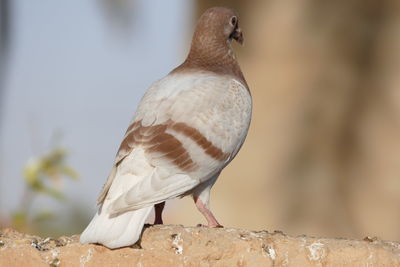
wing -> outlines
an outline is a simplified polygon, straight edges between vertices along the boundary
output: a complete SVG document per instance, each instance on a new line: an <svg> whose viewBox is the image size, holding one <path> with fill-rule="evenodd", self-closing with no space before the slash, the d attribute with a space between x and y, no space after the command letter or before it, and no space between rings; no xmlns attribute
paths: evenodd
<svg viewBox="0 0 400 267"><path fill-rule="evenodd" d="M140 103L133 121L127 131L118 151L113 170L99 197L99 203L103 202L114 181L119 177L119 168L134 150L143 149L146 160L153 170L150 174L143 175L131 188L127 189L116 198L111 206L112 213L116 213L131 209L136 209L160 202L166 199L181 195L208 179L218 172L232 159L243 142L248 129L251 113L251 98L245 86L229 77L220 77L208 74L198 75L181 75L170 75L155 83L147 92ZM135 166L131 166L134 172Z"/></svg>

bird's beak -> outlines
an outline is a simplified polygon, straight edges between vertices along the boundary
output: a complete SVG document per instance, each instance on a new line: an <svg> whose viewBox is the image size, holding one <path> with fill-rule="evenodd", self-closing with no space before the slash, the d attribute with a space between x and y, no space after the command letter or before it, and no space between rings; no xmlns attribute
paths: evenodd
<svg viewBox="0 0 400 267"><path fill-rule="evenodd" d="M239 44L243 45L244 41L244 40L241 28L237 27L233 33L232 34L232 38L236 40Z"/></svg>

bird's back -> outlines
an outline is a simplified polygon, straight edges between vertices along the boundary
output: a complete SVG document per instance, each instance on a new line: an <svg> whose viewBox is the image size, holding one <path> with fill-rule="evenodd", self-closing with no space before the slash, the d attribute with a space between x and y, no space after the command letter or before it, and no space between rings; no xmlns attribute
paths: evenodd
<svg viewBox="0 0 400 267"><path fill-rule="evenodd" d="M124 184L122 191L109 197L114 199L113 211L118 211L141 208L182 194L208 179L214 174L218 172L234 157L244 140L249 126L251 113L251 97L245 86L238 81L228 76L219 76L207 72L194 74L190 73L169 75L153 84L146 93L140 103L132 123L125 136L118 153L116 162L117 168L114 177L110 177L115 188L119 183L119 179ZM133 173L137 182L128 186L122 173ZM137 155L140 150L143 158L132 160L133 155ZM171 187L165 191L165 186Z"/></svg>

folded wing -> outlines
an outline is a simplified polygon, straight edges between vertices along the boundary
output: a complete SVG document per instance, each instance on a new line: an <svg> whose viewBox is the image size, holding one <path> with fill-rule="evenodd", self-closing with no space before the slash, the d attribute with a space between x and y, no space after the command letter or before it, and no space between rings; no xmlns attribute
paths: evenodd
<svg viewBox="0 0 400 267"><path fill-rule="evenodd" d="M103 203L107 199L112 202L108 205L108 213L116 214L131 210L140 209L184 194L205 181L221 170L234 156L244 139L249 122L251 110L245 109L250 106L247 101L251 101L249 93L244 86L230 78L221 77L205 74L203 75L170 75L154 84L145 95L142 100L132 123L128 128L118 151L114 166L109 177L98 199L98 204Z"/></svg>

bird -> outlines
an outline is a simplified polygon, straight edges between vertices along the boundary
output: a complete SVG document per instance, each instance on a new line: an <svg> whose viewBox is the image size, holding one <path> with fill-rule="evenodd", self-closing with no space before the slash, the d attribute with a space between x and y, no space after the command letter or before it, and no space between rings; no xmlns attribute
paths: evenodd
<svg viewBox="0 0 400 267"><path fill-rule="evenodd" d="M205 218L209 227L222 227L209 208L210 191L222 171L234 158L242 146L249 130L252 111L252 97L247 83L239 65L232 46L233 41L243 44L244 38L240 27L238 14L233 9L225 7L213 7L206 10L199 18L195 28L189 52L184 62L148 88L141 100L120 145L110 174L97 200L98 210L89 224L80 236L80 243L97 243L112 249L134 245L139 239L146 220L154 207L155 213L154 224L163 224L162 213L167 200L191 195L196 206Z"/></svg>

